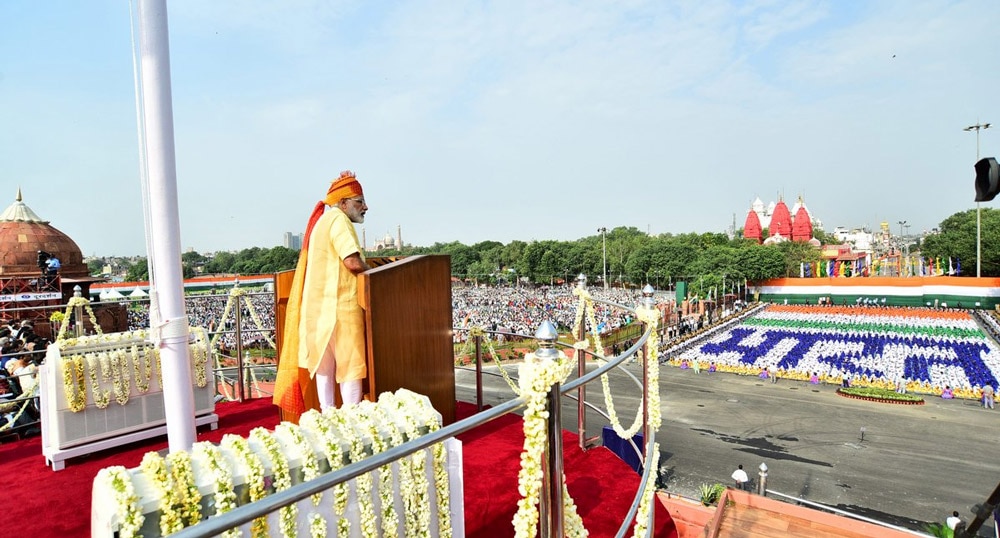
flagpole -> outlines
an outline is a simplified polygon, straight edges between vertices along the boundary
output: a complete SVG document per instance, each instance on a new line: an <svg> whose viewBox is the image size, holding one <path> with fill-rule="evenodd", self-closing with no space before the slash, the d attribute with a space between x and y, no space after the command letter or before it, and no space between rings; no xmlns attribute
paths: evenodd
<svg viewBox="0 0 1000 538"><path fill-rule="evenodd" d="M149 224L151 272L155 279L160 324L151 328L154 340L159 340L164 404L169 448L171 452L190 450L196 438L194 401L188 352L189 330L184 304L178 205L170 75L168 26L165 0L138 0L138 21L140 48L141 93L148 181Z"/></svg>

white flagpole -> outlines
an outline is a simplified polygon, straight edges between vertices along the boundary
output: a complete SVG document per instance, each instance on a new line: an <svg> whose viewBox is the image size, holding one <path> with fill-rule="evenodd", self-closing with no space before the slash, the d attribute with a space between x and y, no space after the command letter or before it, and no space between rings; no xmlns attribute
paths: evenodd
<svg viewBox="0 0 1000 538"><path fill-rule="evenodd" d="M164 402L170 452L189 450L196 438L192 381L188 351L189 330L184 304L173 124L166 0L138 0L138 10L142 92L149 187L148 191L150 212L149 222L151 274L155 276L161 325L153 328L154 339L159 338Z"/></svg>

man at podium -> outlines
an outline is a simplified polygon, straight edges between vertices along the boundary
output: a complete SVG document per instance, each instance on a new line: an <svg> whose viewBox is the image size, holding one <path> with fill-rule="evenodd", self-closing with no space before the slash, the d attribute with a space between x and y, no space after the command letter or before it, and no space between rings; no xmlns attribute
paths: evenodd
<svg viewBox="0 0 1000 538"><path fill-rule="evenodd" d="M321 410L335 406L335 383L339 384L343 404L358 403L362 397L362 383L367 373L365 349L364 314L358 302L358 274L369 269L353 224L363 224L367 208L362 188L352 171L344 171L331 185L325 198L316 205L308 223L290 293L284 323L283 340L273 402L291 419L318 405Z"/></svg>

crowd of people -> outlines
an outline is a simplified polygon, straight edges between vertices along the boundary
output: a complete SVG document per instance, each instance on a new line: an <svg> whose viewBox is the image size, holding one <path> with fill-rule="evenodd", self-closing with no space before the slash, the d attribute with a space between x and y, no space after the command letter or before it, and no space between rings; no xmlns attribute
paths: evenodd
<svg viewBox="0 0 1000 538"><path fill-rule="evenodd" d="M996 391L1000 372L1000 349L980 328L981 322L991 332L1000 332L1000 323L989 314L979 314L980 324L965 310L854 305L848 306L771 305L745 316L692 316L681 319L678 325L665 328L664 349L661 360L680 367L810 381L864 385L981 399L985 386ZM456 342L465 339L469 328L477 327L502 333L532 335L542 321L550 320L562 331L570 330L575 323L579 299L570 286L536 287L453 287L452 300ZM275 303L273 294L261 291L232 298L228 292L187 296L186 308L191 326L206 327L223 354L236 349L235 308L241 309L243 348L269 348L274 341ZM41 363L47 341L34 334L28 322L0 325L1 367L22 356L30 366ZM599 331L607 332L631 323L630 312L594 302ZM589 293L596 299L633 307L642 299L640 291L591 288ZM129 330L149 327L148 302L137 301L129 307ZM0 379L0 392L11 392Z"/></svg>

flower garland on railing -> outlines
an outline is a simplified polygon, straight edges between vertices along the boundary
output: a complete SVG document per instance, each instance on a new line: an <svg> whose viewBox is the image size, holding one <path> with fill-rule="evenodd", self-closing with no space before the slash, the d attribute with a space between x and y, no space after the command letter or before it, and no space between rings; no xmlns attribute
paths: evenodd
<svg viewBox="0 0 1000 538"><path fill-rule="evenodd" d="M138 536L145 519L139 504L139 498L135 491L129 471L123 466L112 466L99 471L95 478L95 482L106 485L102 488L113 492L119 526L117 537L122 538L133 538Z"/></svg>
<svg viewBox="0 0 1000 538"><path fill-rule="evenodd" d="M519 369L521 392L527 404L523 416L525 438L518 478L518 488L521 495L513 522L516 538L527 538L536 536L539 517L538 503L543 477L542 460L547 444L547 395L553 385L564 381L574 366L561 351L557 360L540 360L533 354L529 354ZM565 476L553 477L562 483L564 504L563 509L566 537L584 537L588 535L573 501L565 487Z"/></svg>
<svg viewBox="0 0 1000 538"><path fill-rule="evenodd" d="M275 434L287 437L298 453L300 463L300 467L303 477L303 481L309 481L319 476L320 472L319 463L315 455L315 452L303 433L299 425L289 422L282 422L275 427ZM311 500L314 506L318 506L322 499L322 492L311 495Z"/></svg>
<svg viewBox="0 0 1000 538"><path fill-rule="evenodd" d="M272 348L276 348L277 347L275 343L268 334L268 330L265 328L263 323L251 301L250 298L244 295L243 300L259 333Z"/></svg>
<svg viewBox="0 0 1000 538"><path fill-rule="evenodd" d="M141 394L148 393L155 370L158 385L162 387L162 366L160 362L159 349L152 345L137 340L144 340L146 336L144 330L123 333L101 334L62 340L59 345L61 349L67 350L80 347L84 353L65 355L62 361L63 386L66 399L70 409L76 413L85 409L87 404L86 382L89 377L94 405L100 409L107 409L112 393L119 405L126 405L131 397L131 382L134 377L136 391ZM201 327L192 327L191 331L196 336L189 345L193 368L195 372L194 380L199 389L207 386L207 367L210 352L207 331ZM86 352L88 347L118 343L118 347L98 352ZM111 389L105 389L103 383L111 384Z"/></svg>
<svg viewBox="0 0 1000 538"><path fill-rule="evenodd" d="M648 384L648 423L650 436L654 436L662 421L659 392L659 362L658 358L659 342L659 310L641 306L636 309L637 319L651 329L646 344L646 376ZM606 408L613 429L622 439L630 439L636 435L643 426L641 408L642 402L632 425L627 429L623 427L616 413L609 383L609 376L605 374L601 376ZM598 350L603 350L595 318L593 301L585 288L575 288L573 293L580 297L574 330L574 334L581 334L582 325L585 315L591 327L593 339ZM655 491L655 480L650 480L642 494L633 536L642 537L649 533L646 523ZM658 464L659 455L657 446L652 461L645 464L654 470ZM587 349L587 340L574 344L577 351ZM605 362L601 353L595 358L600 362Z"/></svg>
<svg viewBox="0 0 1000 538"><path fill-rule="evenodd" d="M195 373L195 380L198 387L201 388L205 387L207 383L207 377L206 368L208 361L209 349L207 331L202 327L193 327L192 331L195 335L195 339L190 345Z"/></svg>
<svg viewBox="0 0 1000 538"><path fill-rule="evenodd" d="M94 354L87 354L83 356L86 363L91 384L91 391L95 406L100 409L105 409L109 406L111 397L111 390L103 390L98 379L98 371L100 370L105 381L109 381L110 373L110 364L105 365L106 352L99 356ZM84 406L86 402L84 398Z"/></svg>
<svg viewBox="0 0 1000 538"><path fill-rule="evenodd" d="M264 466L259 456L252 450L247 439L235 434L225 434L221 441L221 446L227 448L234 454L244 473L244 482L247 489L250 502L258 501L267 495ZM266 538L268 534L267 516L254 519L251 525L251 538Z"/></svg>
<svg viewBox="0 0 1000 538"><path fill-rule="evenodd" d="M591 328L591 334L599 351L594 358L600 362L605 362L603 355L603 345L596 329L597 325L595 315L593 301L588 291L584 288L577 287L573 289L574 294L580 297L578 305L574 334L582 334L582 324L585 314ZM615 432L624 439L631 439L642 427L642 413L638 411L632 424L627 429L623 427L617 414L612 397L608 374L603 374L601 379L605 402L605 406L609 416L610 422ZM587 340L575 343L574 348L578 350L587 349ZM647 343L648 349L657 349L656 342ZM656 333L655 328L650 337L652 341ZM658 363L654 358L653 363ZM640 410L642 404L640 399Z"/></svg>
<svg viewBox="0 0 1000 538"><path fill-rule="evenodd" d="M111 351L111 371L113 382L113 388L116 401L123 406L127 404L130 396L131 390L130 384L129 365L124 355L124 351L119 348Z"/></svg>
<svg viewBox="0 0 1000 538"><path fill-rule="evenodd" d="M635 520L633 537L638 538L648 536L650 531L648 524L652 504L655 497L656 482L655 478L647 481L641 497ZM659 443L654 443L653 452L651 457L651 461L645 462L646 468L658 469L659 455Z"/></svg>
<svg viewBox="0 0 1000 538"><path fill-rule="evenodd" d="M187 527L196 524L202 520L200 501L202 497L194 478L190 454L184 451L177 451L167 455L166 459L171 473L176 495L180 497L181 505L180 515Z"/></svg>
<svg viewBox="0 0 1000 538"><path fill-rule="evenodd" d="M195 477L196 472L203 487L211 487L207 513L219 515L230 511L242 503L259 501L270 493L291 488L293 477L290 462L300 469L303 481L310 481L326 471L324 457L332 471L440 428L440 416L429 404L426 397L404 390L382 395L377 404L366 401L347 408L305 412L298 426L288 423L277 425L273 433L257 427L245 438L228 433L217 446L207 442L194 443L190 452L174 452L165 458L154 451L146 454L137 470L123 476L129 483L114 485L120 536L136 536L142 523L140 498L135 498L134 484L143 484L140 490L158 505L160 534L165 536L203 520L202 499ZM441 443L433 448L433 475L426 468L429 452L424 450L398 460L398 473L389 465L379 469L379 500L373 499L373 472L333 486L334 508L338 523L329 535L346 536L352 530L347 511L350 488L357 494L360 525L353 531L365 537L418 536L448 536L452 535L447 452ZM278 509L281 536L296 537L301 512L297 503ZM309 512L301 515L311 538L327 536L328 522L321 512ZM250 538L268 537L267 515L252 521ZM436 489L436 503L430 503L428 485L432 480ZM398 474L401 505L396 502L394 478ZM240 536L239 527L225 531L223 536ZM435 508L439 512L436 529L431 516ZM246 493L235 485L241 477ZM325 492L310 497L321 502ZM137 525L131 532L128 522L137 520Z"/></svg>
<svg viewBox="0 0 1000 538"><path fill-rule="evenodd" d="M470 353L476 337L480 337L487 347L488 354L511 389L518 396L520 396L518 385L509 375L501 362L493 344L492 340L486 332L484 328L476 326L469 329L469 333L467 338L458 354L460 356Z"/></svg>
<svg viewBox="0 0 1000 538"><path fill-rule="evenodd" d="M392 425L378 420L376 412L377 407L372 401L364 400L356 404L345 408L345 412L350 413L352 421L363 431L370 441L371 450L373 455L380 453L394 446L390 438L388 442L383 438L382 428L392 429ZM379 496L379 513L381 525L381 536L388 537L396 537L398 533L398 517L394 508L394 484L392 471L390 466L386 465L377 470L379 478L378 490ZM402 468L400 470L400 480L403 480ZM407 530L407 536L415 536ZM396 435L401 439L402 435Z"/></svg>
<svg viewBox="0 0 1000 538"><path fill-rule="evenodd" d="M140 393L144 393L148 392L152 375L153 366L151 356L153 348L150 346L143 346L142 361L139 357L139 345L133 344L130 348L130 356L132 364L134 368L136 388ZM142 367L140 372L140 365Z"/></svg>
<svg viewBox="0 0 1000 538"><path fill-rule="evenodd" d="M263 446L270 461L273 479L272 483L275 491L282 491L291 487L291 477L288 462L279 442L268 430L262 427L256 427L251 432L249 437ZM297 534L296 528L298 513L298 507L294 503L279 509L279 516L282 535L286 538L294 538Z"/></svg>
<svg viewBox="0 0 1000 538"><path fill-rule="evenodd" d="M339 409L331 407L322 412L336 427L341 438L349 442L349 453L350 464L363 460L366 456L363 439L355 428L350 416L343 408ZM361 502L359 506L359 514L361 535L366 538L375 538L378 532L375 521L376 517L372 503ZM357 477L355 481L356 495L358 499L370 498L373 485L373 479L370 473L366 473Z"/></svg>
<svg viewBox="0 0 1000 538"><path fill-rule="evenodd" d="M214 501L215 515L220 515L230 511L236 507L237 501L232 474L224 461L224 457L220 449L211 443L203 441L195 443L191 450L194 456L201 459L203 464L211 474L214 493ZM241 530L237 527L226 531L221 535L226 538L236 538L241 536Z"/></svg>
<svg viewBox="0 0 1000 538"><path fill-rule="evenodd" d="M65 360L63 364L63 372L64 390L68 405L71 411L76 412L82 411L86 407L87 403L85 380L85 371L84 358L81 354Z"/></svg>
<svg viewBox="0 0 1000 538"><path fill-rule="evenodd" d="M94 329L98 334L102 334L102 330L98 322L88 299L81 297L73 297L69 299L63 315L63 319L67 319L71 315L74 308L80 306L84 308ZM57 334L56 341L64 340L69 323L62 323ZM77 320L77 323L82 323L82 320Z"/></svg>
<svg viewBox="0 0 1000 538"><path fill-rule="evenodd" d="M319 438L323 452L327 460L331 472L339 470L345 463L338 437L333 432L334 426L329 417L316 410L310 410L300 415L299 426L304 427L317 434ZM337 518L337 536L347 536L350 531L350 521L345 516L349 492L347 482L342 482L333 486L334 504L334 513Z"/></svg>
<svg viewBox="0 0 1000 538"><path fill-rule="evenodd" d="M188 525L196 523L201 520L200 505L201 495L194 483L190 462L190 456L185 452L173 452L166 459L156 452L146 452L138 470L147 477L160 500L159 505L160 513L159 526L161 535L165 536L182 529Z"/></svg>
<svg viewBox="0 0 1000 538"><path fill-rule="evenodd" d="M264 325L249 297L246 296L247 291L235 285L231 291L222 315L219 319L220 324L224 322L228 317L235 301L238 309L241 298L250 313L252 319L261 335L273 349L277 347L274 341L270 338ZM215 334L211 340L210 345L212 349L216 348L219 340L222 335L221 331Z"/></svg>

